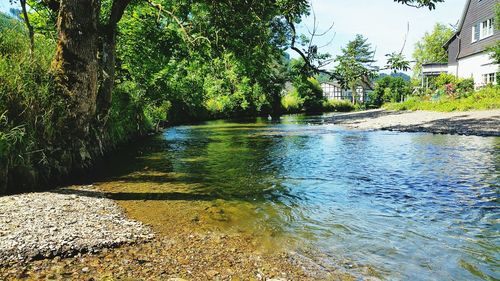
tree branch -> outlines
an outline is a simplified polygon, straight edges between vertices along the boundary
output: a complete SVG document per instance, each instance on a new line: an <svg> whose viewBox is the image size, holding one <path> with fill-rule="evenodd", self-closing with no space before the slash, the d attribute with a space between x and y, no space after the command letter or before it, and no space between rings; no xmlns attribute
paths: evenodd
<svg viewBox="0 0 500 281"><path fill-rule="evenodd" d="M34 39L34 31L32 26L30 23L26 7L26 0L20 0L20 4L21 4L24 21L28 29L30 42L30 54L32 59L34 56L34 50L35 46Z"/></svg>
<svg viewBox="0 0 500 281"><path fill-rule="evenodd" d="M121 19L127 6L130 4L131 0L114 0L112 4L111 11L111 13L108 20L108 26L111 28L115 28L117 24Z"/></svg>
<svg viewBox="0 0 500 281"><path fill-rule="evenodd" d="M204 40L211 44L211 41L207 38L203 36L191 37L182 23L180 19L176 16L175 16L173 12L164 9L162 5L160 4L154 3L154 2L150 0L146 0L150 6L157 9L158 11L158 17L160 17L161 13L165 13L169 16L174 19L174 20L181 29L184 36L185 40L191 44L193 44L197 41L200 40Z"/></svg>

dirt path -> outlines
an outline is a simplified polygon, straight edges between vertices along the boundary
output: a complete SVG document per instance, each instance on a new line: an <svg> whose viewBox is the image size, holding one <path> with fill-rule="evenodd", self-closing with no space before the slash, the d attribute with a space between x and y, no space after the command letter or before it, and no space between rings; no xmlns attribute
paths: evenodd
<svg viewBox="0 0 500 281"><path fill-rule="evenodd" d="M376 110L370 110L368 111L349 113L335 115L327 119L329 123L333 123L355 129L366 130L385 130L409 132L424 132L444 134L477 135L478 136L500 136L500 110L475 111L463 112L452 112L448 113L442 112L420 111L398 111Z"/></svg>

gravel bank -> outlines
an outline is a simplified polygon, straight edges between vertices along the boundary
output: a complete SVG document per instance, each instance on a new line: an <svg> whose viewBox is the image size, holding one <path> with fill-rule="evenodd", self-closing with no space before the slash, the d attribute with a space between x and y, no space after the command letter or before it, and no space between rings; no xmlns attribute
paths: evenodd
<svg viewBox="0 0 500 281"><path fill-rule="evenodd" d="M94 191L92 187L88 186L76 189L58 189L50 192L25 194L0 197L0 266L15 262L58 256L64 257L83 252L96 252L105 247L112 247L123 244L149 240L153 237L152 231L141 223L126 218L121 209L111 200L98 195L92 197L86 196L89 190Z"/></svg>
<svg viewBox="0 0 500 281"><path fill-rule="evenodd" d="M337 114L329 118L327 122L344 126L355 129L368 130L385 130L409 132L424 132L444 134L477 135L478 136L500 136L500 110L475 111L463 112L451 112L447 113L443 112L419 111L398 111L376 110L371 110L367 111L342 114Z"/></svg>

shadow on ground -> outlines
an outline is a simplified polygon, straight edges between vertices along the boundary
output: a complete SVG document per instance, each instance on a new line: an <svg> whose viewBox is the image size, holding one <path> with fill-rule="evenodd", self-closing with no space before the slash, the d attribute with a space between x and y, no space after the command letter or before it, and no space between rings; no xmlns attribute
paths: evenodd
<svg viewBox="0 0 500 281"><path fill-rule="evenodd" d="M422 124L414 125L403 125L387 126L380 129L384 130L410 132L424 132L440 134L454 134L465 135L488 136L500 136L500 118L495 117L478 119L469 118L466 116L458 116L430 121Z"/></svg>

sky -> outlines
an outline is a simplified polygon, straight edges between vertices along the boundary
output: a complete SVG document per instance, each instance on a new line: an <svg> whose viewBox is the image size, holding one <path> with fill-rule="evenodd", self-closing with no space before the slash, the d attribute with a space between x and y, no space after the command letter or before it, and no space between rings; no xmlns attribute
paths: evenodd
<svg viewBox="0 0 500 281"><path fill-rule="evenodd" d="M316 45L321 46L333 40L331 44L319 50L329 53L334 56L339 54L342 46L344 46L358 34L364 35L376 50L377 65L384 66L386 61L385 54L400 51L403 45L409 22L409 31L406 46L403 52L407 59L411 58L415 44L424 36L425 32L431 31L436 22L455 25L461 18L466 0L447 0L443 3L438 4L436 10L430 11L426 8L417 9L396 3L392 0L311 0L317 18L318 32L325 31L334 23L332 31L328 34L314 41ZM306 17L298 29L298 33L308 34L308 29L313 27L313 16ZM298 57L291 51L291 57Z"/></svg>
<svg viewBox="0 0 500 281"><path fill-rule="evenodd" d="M377 65L384 66L386 61L385 54L401 51L409 23L409 32L405 48L403 52L406 58L410 59L417 41L421 39L425 33L431 31L436 23L455 24L460 20L466 0L447 0L443 3L438 4L436 10L430 11L425 8L417 9L396 3L392 0L311 0L312 6L315 12L319 32L325 31L334 23L332 31L314 41L316 45L321 46L331 42L328 46L319 50L330 54L334 56L339 54L342 46L344 46L358 34L365 36L376 50ZM308 16L298 28L298 33L308 34L308 29L313 27L313 16ZM8 0L0 0L0 11L7 11L11 6ZM290 51L291 57L299 57L295 52Z"/></svg>

